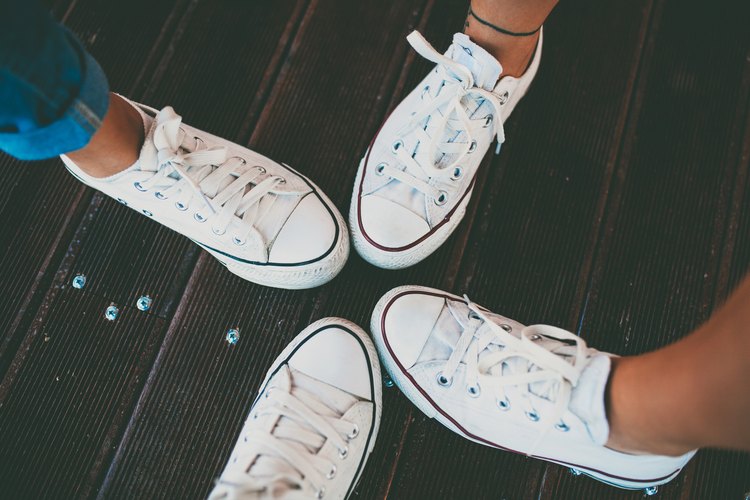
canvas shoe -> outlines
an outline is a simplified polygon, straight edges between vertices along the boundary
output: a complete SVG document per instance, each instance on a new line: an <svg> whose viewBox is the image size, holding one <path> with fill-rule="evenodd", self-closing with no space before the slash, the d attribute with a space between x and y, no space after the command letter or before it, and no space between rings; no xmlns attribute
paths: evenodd
<svg viewBox="0 0 750 500"><path fill-rule="evenodd" d="M463 33L456 33L445 56L436 51L416 30L406 38L418 53L437 65L398 106L382 125L360 163L353 191L349 219L354 245L360 255L375 266L391 269L403 268L421 261L437 249L455 229L463 217L474 187L478 167L493 141L497 139L497 153L505 139L503 125L532 82L540 63L542 42L541 31L534 56L525 74L518 78L507 76L497 80L503 69L497 60Z"/></svg>
<svg viewBox="0 0 750 500"><path fill-rule="evenodd" d="M268 372L225 468L208 499L212 500L248 498L343 499L351 495L375 442L381 416L381 377L376 351L367 334L351 322L337 318L327 318L315 322L298 335L276 360Z"/></svg>
<svg viewBox="0 0 750 500"><path fill-rule="evenodd" d="M88 176L66 156L61 156L69 171L85 184L101 191L133 209L190 238L215 257L233 273L252 282L274 287L294 289L315 287L332 279L345 264L349 249L348 235L342 217L333 204L313 182L286 165L279 164L251 150L184 124L170 106L158 111L143 105L130 102L142 115L147 133L138 161L121 173L102 179Z"/></svg>
<svg viewBox="0 0 750 500"><path fill-rule="evenodd" d="M604 447L609 434L604 395L610 369L610 355L588 347L579 337L561 329L545 325L527 326L494 313L465 299L438 290L414 286L392 289L378 303L373 314L371 326L376 345L388 373L403 392L420 410L460 435L478 443L568 466L608 484L628 489L653 488L674 478L695 452L676 457L626 454Z"/></svg>

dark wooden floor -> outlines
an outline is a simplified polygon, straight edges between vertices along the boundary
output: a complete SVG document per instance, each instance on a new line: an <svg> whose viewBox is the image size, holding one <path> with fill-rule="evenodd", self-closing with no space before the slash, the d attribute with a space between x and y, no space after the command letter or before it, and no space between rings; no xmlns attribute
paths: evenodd
<svg viewBox="0 0 750 500"><path fill-rule="evenodd" d="M425 262L402 272L379 271L353 255L342 274L325 287L308 291L273 290L242 281L183 238L77 183L56 160L27 165L1 156L5 193L0 200L0 277L0 498L202 498L221 470L267 366L298 331L314 319L337 314L367 326L374 302L392 286L414 282L468 294L477 302L524 322L547 322L578 332L594 347L627 355L651 350L688 334L721 303L750 267L750 4L743 0L631 0L615 2L563 1L546 25L542 66L533 87L506 126L508 140L500 157L486 157L467 218L447 244ZM158 107L170 104L193 125L248 145L311 176L346 213L358 160L386 113L429 68L409 50L404 35L417 27L442 50L463 23L466 0L156 0L56 0L53 10L86 44L107 71L113 90ZM363 498L640 498L643 493L619 491L556 466L472 444L424 417L395 389L385 390L382 429L357 494ZM750 491L750 453L702 450L677 479L660 490L660 498L741 499ZM154 308L145 314L133 306L142 293L154 298ZM242 339L233 347L223 341L228 327L240 327ZM102 311L113 302L123 311L115 322L105 321ZM78 272L89 278L83 291L69 285Z"/></svg>

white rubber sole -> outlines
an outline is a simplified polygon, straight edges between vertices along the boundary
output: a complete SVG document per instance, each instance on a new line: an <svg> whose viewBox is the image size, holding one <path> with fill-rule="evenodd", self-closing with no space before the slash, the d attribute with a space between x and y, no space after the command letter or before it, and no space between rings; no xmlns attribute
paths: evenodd
<svg viewBox="0 0 750 500"><path fill-rule="evenodd" d="M328 317L316 321L309 325L292 340L278 356L267 372L257 394L260 395L271 377L301 343L308 339L313 332L329 326L333 327L341 326L356 334L361 341L363 345L372 370L373 386L373 402L375 406L375 415L370 443L366 449L358 475L350 483L350 491L354 490L366 466L367 461L374 448L379 430L382 411L382 376L377 351L371 339L364 330L354 323L345 319L336 317Z"/></svg>
<svg viewBox="0 0 750 500"><path fill-rule="evenodd" d="M410 248L400 251L393 251L383 250L371 244L362 233L359 226L359 212L358 207L359 187L363 172L364 161L367 157L367 151L360 162L354 186L349 215L349 227L351 232L353 245L359 255L368 262L380 268L393 270L407 268L420 262L436 251L448 238L455 230L464 217L468 203L471 198L473 189L462 200L449 220L422 242Z"/></svg>
<svg viewBox="0 0 750 500"><path fill-rule="evenodd" d="M428 417L437 421L457 434L469 440L484 446L490 446L486 443L472 438L459 429L432 405L410 381L402 375L402 370L391 356L385 344L380 326L384 309L394 298L405 291L430 292L451 297L463 302L462 298L444 291L427 287L408 285L395 288L387 292L378 302L373 311L370 328L383 366L393 382L412 403L423 413ZM648 482L618 478L574 464L538 457L531 455L530 457L568 467L577 473L584 474L609 485L624 489L637 490L654 487L670 482L680 473L679 469L669 476L656 481Z"/></svg>

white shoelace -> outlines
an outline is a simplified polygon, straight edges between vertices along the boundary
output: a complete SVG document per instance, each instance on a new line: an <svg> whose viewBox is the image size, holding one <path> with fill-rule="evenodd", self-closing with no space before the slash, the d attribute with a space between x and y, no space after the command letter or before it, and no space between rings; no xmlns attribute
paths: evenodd
<svg viewBox="0 0 750 500"><path fill-rule="evenodd" d="M306 482L310 485L318 498L323 498L325 491L325 481L334 477L336 473L336 465L326 458L316 455L327 442L337 450L339 458L344 459L349 452L348 441L359 434L357 425L341 419L341 415L323 403L313 394L298 387L291 391L272 386L265 391L266 402L259 402L250 418L255 419L271 418L278 421L270 434L253 427L242 439L249 444L244 453L237 456L233 469L246 471L246 475L238 482L222 480L221 484L232 493L232 497L237 498L251 494L273 497L279 488L285 497L301 494Z"/></svg>
<svg viewBox="0 0 750 500"><path fill-rule="evenodd" d="M472 396L478 396L484 381L489 385L500 388L496 400L501 411L509 409L511 404L518 402L526 407L526 416L531 420L540 422L540 434L527 453L531 455L548 431L556 426L561 429L568 428L561 418L568 408L573 387L577 385L580 376L587 363L587 346L581 338L571 333L555 327L540 325L525 327L517 337L509 332L510 326L496 324L475 304L464 296L470 310L469 323L462 333L452 353L438 376L438 383L450 384L461 361L465 359L467 392ZM555 404L547 415L540 415L532 404L532 396L543 395ZM543 347L540 343L552 341L554 352L550 351L550 343Z"/></svg>
<svg viewBox="0 0 750 500"><path fill-rule="evenodd" d="M492 126L492 133L497 139L497 154L505 139L503 126L500 117L501 103L498 96L491 92L475 86L473 74L466 66L445 56L434 49L421 34L415 31L406 38L414 49L423 57L436 64L443 82L433 97L428 87L422 94L424 104L412 116L400 133L401 137L414 133L418 142L418 147L427 147L426 161L417 161L413 152L406 151L403 140L397 140L392 147L392 153L407 169L402 169L386 164L377 167L377 173L389 176L418 190L434 200L439 200L444 193L437 187L409 172L422 172L430 179L445 181L463 174L456 171L465 156L477 147L476 139L484 128ZM471 118L467 112L468 103L473 103L477 110L486 101L490 106L492 112L479 118ZM455 154L455 158L449 165L438 167L433 161L438 154ZM431 136L427 133L427 122L438 120ZM465 136L466 142L452 142L461 135Z"/></svg>
<svg viewBox="0 0 750 500"><path fill-rule="evenodd" d="M255 224L266 214L272 205L267 196L275 187L286 182L283 177L267 173L265 167L249 165L245 159L240 157L227 157L227 150L223 147L208 148L202 138L188 136L181 127L181 118L169 105L157 113L153 125L153 142L157 152L158 168L151 178L136 184L136 188L145 191L156 189L156 197L165 200L171 197L179 210L188 210L192 203L198 203L194 218L199 222L205 222L210 216L213 232L218 235L225 234L231 222L236 221L233 241L238 245L244 244L252 233L257 238L263 239L255 228Z"/></svg>

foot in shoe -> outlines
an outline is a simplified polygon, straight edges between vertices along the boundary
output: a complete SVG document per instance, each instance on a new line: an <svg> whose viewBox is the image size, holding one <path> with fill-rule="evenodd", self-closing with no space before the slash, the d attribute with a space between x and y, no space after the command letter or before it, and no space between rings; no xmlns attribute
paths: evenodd
<svg viewBox="0 0 750 500"><path fill-rule="evenodd" d="M268 372L225 468L208 499L212 500L248 498L308 498L345 499L353 491L375 442L381 414L381 380L376 351L369 338L359 327L343 319L327 318L314 323L297 336L276 360Z"/></svg>
<svg viewBox="0 0 750 500"><path fill-rule="evenodd" d="M247 280L269 286L294 289L318 286L332 279L345 264L349 249L348 235L342 217L330 200L308 179L290 168L243 147L184 124L170 106L159 111L130 102L142 115L147 133L138 162L112 177L98 178L87 175L66 156L61 157L69 171L84 183L99 190L135 210L188 237L214 256L232 272Z"/></svg>
<svg viewBox="0 0 750 500"><path fill-rule="evenodd" d="M392 289L378 303L373 314L371 326L376 345L387 371L406 396L424 413L462 436L479 443L568 466L614 486L631 489L652 487L672 480L695 452L676 457L625 454L605 447L609 432L605 408L605 391L610 369L610 355L587 347L582 339L564 330L546 325L527 326L493 313L465 299L437 290L414 285Z"/></svg>
<svg viewBox="0 0 750 500"><path fill-rule="evenodd" d="M407 39L419 54L437 64L436 68L406 97L386 120L360 163L352 198L349 222L355 248L363 258L380 267L394 269L410 266L427 257L448 238L463 217L474 187L477 170L492 142L497 139L497 152L504 140L503 124L527 90L537 71L541 56L542 35L526 73L519 78L508 76L498 79L503 69L496 59L462 33L455 33L452 44L444 56L439 53L416 31Z"/></svg>

